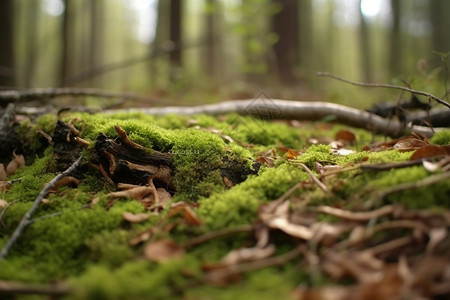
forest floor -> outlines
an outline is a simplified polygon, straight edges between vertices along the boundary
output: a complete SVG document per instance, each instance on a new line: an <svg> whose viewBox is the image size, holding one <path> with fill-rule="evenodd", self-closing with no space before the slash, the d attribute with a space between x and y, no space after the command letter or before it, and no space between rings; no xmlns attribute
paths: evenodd
<svg viewBox="0 0 450 300"><path fill-rule="evenodd" d="M7 299L385 299L446 299L450 294L450 131L442 130L428 137L408 132L396 139L337 123L331 116L312 121L263 119L234 113L211 115L200 114L188 115L170 114L159 116L135 112L86 113L63 111L33 118L18 112L9 122L5 112L1 119L8 124L10 143L3 141L2 165L0 172L0 299ZM74 170L58 182L54 177L72 165Z"/></svg>

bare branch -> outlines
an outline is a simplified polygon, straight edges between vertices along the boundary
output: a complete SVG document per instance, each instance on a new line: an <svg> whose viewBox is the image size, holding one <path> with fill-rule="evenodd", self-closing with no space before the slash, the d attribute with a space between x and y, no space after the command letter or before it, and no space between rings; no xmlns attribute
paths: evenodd
<svg viewBox="0 0 450 300"><path fill-rule="evenodd" d="M105 111L105 113L127 112L134 112L139 111L151 115L164 115L168 114L189 115L205 114L210 115L218 115L230 113L237 113L243 115L249 115L269 119L310 120L319 120L329 116L334 116L336 122L359 128L363 128L376 133L381 133L393 137L397 137L403 134L408 128L402 123L396 120L387 120L379 116L366 111L361 110L338 104L326 102L302 102L276 99L264 100L253 99L251 100L231 100L213 104L194 106L172 106L156 108L137 108L110 110Z"/></svg>
<svg viewBox="0 0 450 300"><path fill-rule="evenodd" d="M30 284L12 281L6 281L0 280L0 295L4 295L4 294L8 295L27 294L61 296L68 294L69 290L65 285L61 284L54 284L50 285L44 284Z"/></svg>
<svg viewBox="0 0 450 300"><path fill-rule="evenodd" d="M444 100L441 99L433 95L423 91L415 90L411 88L402 86L386 84L370 83L364 83L352 81L336 75L330 73L322 72L315 73L319 76L324 77L328 77L357 86L368 87L374 87L385 88L396 89L405 91L409 92L413 94L425 96L432 99L437 102L449 108L450 108L450 104Z"/></svg>
<svg viewBox="0 0 450 300"><path fill-rule="evenodd" d="M58 175L47 184L42 190L38 196L35 200L32 206L29 210L24 216L15 230L8 241L5 245L0 252L0 260L4 259L7 255L9 251L20 236L24 230L29 224L33 222L31 219L32 214L37 210L40 204L51 188L54 187L57 182L69 174L77 168L82 160L82 156L80 156L70 167L63 172Z"/></svg>
<svg viewBox="0 0 450 300"><path fill-rule="evenodd" d="M167 100L160 99L152 97L147 97L131 93L121 93L89 88L34 88L36 89L18 90L14 90L0 91L0 106L3 106L9 103L20 103L35 100L42 100L42 99L66 96L80 97L91 96L106 98L114 98L136 100L145 102L162 104L167 103Z"/></svg>

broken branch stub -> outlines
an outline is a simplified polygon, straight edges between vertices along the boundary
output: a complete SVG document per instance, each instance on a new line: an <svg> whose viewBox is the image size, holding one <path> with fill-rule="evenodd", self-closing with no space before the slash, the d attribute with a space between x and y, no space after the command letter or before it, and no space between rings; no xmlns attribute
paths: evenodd
<svg viewBox="0 0 450 300"><path fill-rule="evenodd" d="M174 175L175 169L173 165L173 154L169 153L165 153L146 148L129 140L124 130L117 126L115 127L120 137L114 140L108 138L101 132L97 138L95 149L101 164L108 176L116 183L127 183L145 185L148 183L149 178L152 178L157 187L162 187L171 192L175 192L175 188L172 179Z"/></svg>

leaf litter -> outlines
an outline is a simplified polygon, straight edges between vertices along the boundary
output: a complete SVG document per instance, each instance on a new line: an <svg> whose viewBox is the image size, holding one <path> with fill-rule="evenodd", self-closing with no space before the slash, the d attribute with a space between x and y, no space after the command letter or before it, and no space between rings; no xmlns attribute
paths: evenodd
<svg viewBox="0 0 450 300"><path fill-rule="evenodd" d="M172 195L164 189L156 188L150 178L146 185L116 183L117 190L104 196L108 201L104 209L111 209L116 201L127 198L140 202L147 212L142 213L122 212L123 221L138 224L145 224L154 217L157 221L128 239L130 247L142 247L142 253L147 260L158 263L182 258L190 249L227 235L233 235L239 232L247 232L250 238L249 244L231 250L217 262L202 262L202 281L220 286L225 286L239 280L245 273L269 267L281 266L294 260L298 267L310 271L311 286L301 284L291 292L292 299L426 299L450 295L450 278L449 239L450 211L416 210L409 209L400 204L377 205L374 201L365 206L312 205L297 195L299 190L305 186L305 182L299 182L277 199L260 205L255 223L227 228L197 236L183 243L173 240L169 233L180 225L202 228L203 222L196 212L200 204L182 201L172 202ZM349 166L316 162L314 171L295 160L305 151L282 147L258 153L256 160L270 168L276 167L277 161L285 159L291 164L299 167L309 174L312 185L316 185L326 196L333 196L333 188L324 180L330 176L356 170L377 172L397 168L404 168L419 164L431 173L449 174L450 154L449 146L430 145L425 137L412 135L389 142L377 143L362 149L375 152L395 149L399 151L413 151L411 163L405 162L371 165L357 163ZM349 155L355 151L344 147L357 145L355 134L347 129L337 133L334 140L327 141L334 155ZM65 185L79 186L80 182L76 178L66 177L52 192ZM317 277L330 277L330 283L323 285L316 284ZM277 243L276 238L281 235L288 237L287 242ZM100 198L93 198L90 207L98 204ZM3 199L0 204L3 213L7 205ZM317 140L309 141L313 144L321 143ZM122 137L129 139L123 130Z"/></svg>

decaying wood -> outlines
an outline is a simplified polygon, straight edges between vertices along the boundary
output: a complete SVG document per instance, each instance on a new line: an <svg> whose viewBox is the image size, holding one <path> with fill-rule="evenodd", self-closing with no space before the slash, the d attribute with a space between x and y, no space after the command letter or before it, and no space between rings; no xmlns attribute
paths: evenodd
<svg viewBox="0 0 450 300"><path fill-rule="evenodd" d="M156 186L164 188L171 192L175 191L173 180L175 169L173 165L173 154L160 152L152 149L147 149L140 145L129 140L125 132L118 126L114 127L118 133L119 137L114 140L110 139L101 133L98 137L95 148L98 157L103 168L109 177L116 183L125 183L140 184L144 185L148 183L149 178L152 178Z"/></svg>
<svg viewBox="0 0 450 300"><path fill-rule="evenodd" d="M286 100L273 99L267 100L254 99L252 100L232 100L213 104L194 106L173 106L157 108L134 108L126 109L108 110L104 113L129 112L134 112L139 111L151 115L165 115L169 114L188 115L206 114L209 115L220 115L230 113L237 113L243 115L248 115L270 120L282 119L297 120L309 120L316 121L331 116L335 118L333 121L355 127L359 128L363 128L375 133L379 133L393 137L398 137L410 130L429 136L434 133L429 127L419 126L410 126L407 119L406 124L395 120L387 120L379 116L366 111L361 110L338 104L326 102L301 102Z"/></svg>

